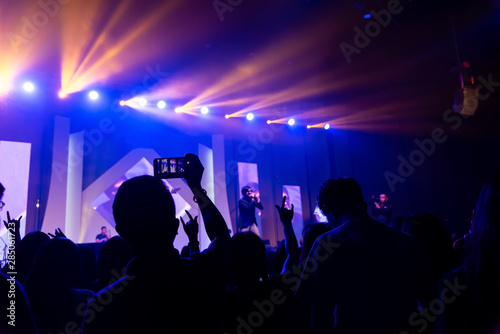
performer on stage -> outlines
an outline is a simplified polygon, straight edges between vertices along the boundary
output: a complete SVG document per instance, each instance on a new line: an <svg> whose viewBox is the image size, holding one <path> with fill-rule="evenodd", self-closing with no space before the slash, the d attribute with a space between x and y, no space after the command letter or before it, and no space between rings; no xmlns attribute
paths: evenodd
<svg viewBox="0 0 500 334"><path fill-rule="evenodd" d="M379 199L379 201L373 201L374 207L372 210L373 217L378 221L388 225L391 221L392 215L392 206L386 194L380 194Z"/></svg>
<svg viewBox="0 0 500 334"><path fill-rule="evenodd" d="M240 213L239 217L238 230L241 232L251 231L257 235L260 236L255 216L255 207L263 211L263 207L258 196L252 190L249 186L245 186L241 190L243 197L239 202L239 209Z"/></svg>
<svg viewBox="0 0 500 334"><path fill-rule="evenodd" d="M95 242L100 243L107 242L105 241L109 240L109 237L107 233L107 229L104 225L101 229L101 233L96 236L95 241Z"/></svg>

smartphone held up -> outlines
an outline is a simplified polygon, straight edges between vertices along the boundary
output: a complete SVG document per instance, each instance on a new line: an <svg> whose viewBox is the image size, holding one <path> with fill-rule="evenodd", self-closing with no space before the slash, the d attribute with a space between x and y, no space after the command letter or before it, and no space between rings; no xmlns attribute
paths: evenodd
<svg viewBox="0 0 500 334"><path fill-rule="evenodd" d="M162 179L179 178L185 178L186 174L186 157L173 157L171 158L160 158L154 159L153 163L154 169L154 176Z"/></svg>

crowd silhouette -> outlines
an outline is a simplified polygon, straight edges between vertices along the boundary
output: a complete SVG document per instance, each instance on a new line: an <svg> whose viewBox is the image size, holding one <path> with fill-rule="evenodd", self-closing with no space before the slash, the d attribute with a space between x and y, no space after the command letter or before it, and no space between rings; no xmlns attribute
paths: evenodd
<svg viewBox="0 0 500 334"><path fill-rule="evenodd" d="M5 227L13 227L12 245L16 254L16 272L12 273L6 263L0 272L0 307L5 314L0 321L0 333L12 334L80 333L85 334L108 333L301 333L375 333L386 334L421 333L500 334L500 170L486 181L477 200L470 232L455 243L438 216L426 213L394 217L391 223L382 223L370 217L360 184L352 178L327 179L318 191L317 205L328 221L305 223L299 244L292 226L294 206L285 207L286 195L276 209L285 237L276 248L267 247L259 235L249 231L236 233L231 237L224 218L201 186L204 168L196 155L186 154L186 180L201 213L204 229L211 242L207 248L200 250L198 217L186 211L189 220L177 219L175 205L170 191L161 179L145 175L126 180L119 188L113 203L113 214L118 235L105 241L97 256L92 249L69 240L60 229L51 235L36 231L19 238L19 220L6 214ZM179 252L173 245L181 224L190 242ZM140 231L142 225L153 231L147 238ZM6 189L0 183L0 202Z"/></svg>

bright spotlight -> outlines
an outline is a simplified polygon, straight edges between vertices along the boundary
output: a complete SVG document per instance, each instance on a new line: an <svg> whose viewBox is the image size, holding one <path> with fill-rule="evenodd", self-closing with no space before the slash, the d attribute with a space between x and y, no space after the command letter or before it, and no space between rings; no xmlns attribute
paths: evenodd
<svg viewBox="0 0 500 334"><path fill-rule="evenodd" d="M309 125L307 125L307 129L310 129L312 127Z"/></svg>
<svg viewBox="0 0 500 334"><path fill-rule="evenodd" d="M88 95L91 100L96 100L100 97L99 96L98 92L94 91L90 91Z"/></svg>
<svg viewBox="0 0 500 334"><path fill-rule="evenodd" d="M35 87L34 87L33 83L29 82L25 82L23 85L23 89L27 92L31 92L33 91Z"/></svg>
<svg viewBox="0 0 500 334"><path fill-rule="evenodd" d="M157 107L160 109L164 109L166 106L166 102L164 101L158 101L157 103Z"/></svg>
<svg viewBox="0 0 500 334"><path fill-rule="evenodd" d="M127 103L123 100L122 99L119 103L120 106L125 106L126 104Z"/></svg>
<svg viewBox="0 0 500 334"><path fill-rule="evenodd" d="M292 118L288 120L288 125L293 126L295 124L295 120Z"/></svg>
<svg viewBox="0 0 500 334"><path fill-rule="evenodd" d="M59 98L63 99L68 95L63 91L59 91L59 92L58 94Z"/></svg>
<svg viewBox="0 0 500 334"><path fill-rule="evenodd" d="M253 113L249 113L246 115L246 119L250 121L254 119L254 115Z"/></svg>
<svg viewBox="0 0 500 334"><path fill-rule="evenodd" d="M229 119L230 117L227 113L225 116L226 119Z"/></svg>
<svg viewBox="0 0 500 334"><path fill-rule="evenodd" d="M324 129L326 130L330 129L330 123L329 125L328 123L324 125Z"/></svg>
<svg viewBox="0 0 500 334"><path fill-rule="evenodd" d="M271 121L269 120L267 120L267 124L271 124Z"/></svg>
<svg viewBox="0 0 500 334"><path fill-rule="evenodd" d="M201 106L200 112L203 114L207 114L209 112L209 108L205 106L203 106L202 108Z"/></svg>
<svg viewBox="0 0 500 334"><path fill-rule="evenodd" d="M136 101L138 105L138 106L143 107L145 107L147 104L147 100L144 98L138 98Z"/></svg>
<svg viewBox="0 0 500 334"><path fill-rule="evenodd" d="M176 107L174 111L177 113L182 113L184 109L182 108L184 107Z"/></svg>

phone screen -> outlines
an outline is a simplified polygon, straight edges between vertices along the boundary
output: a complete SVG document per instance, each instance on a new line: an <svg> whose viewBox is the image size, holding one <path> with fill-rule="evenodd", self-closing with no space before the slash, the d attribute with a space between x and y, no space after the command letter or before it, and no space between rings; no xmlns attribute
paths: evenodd
<svg viewBox="0 0 500 334"><path fill-rule="evenodd" d="M183 178L185 175L185 157L173 157L171 158L160 158L154 159L153 163L154 167L154 176L164 179L173 178Z"/></svg>

